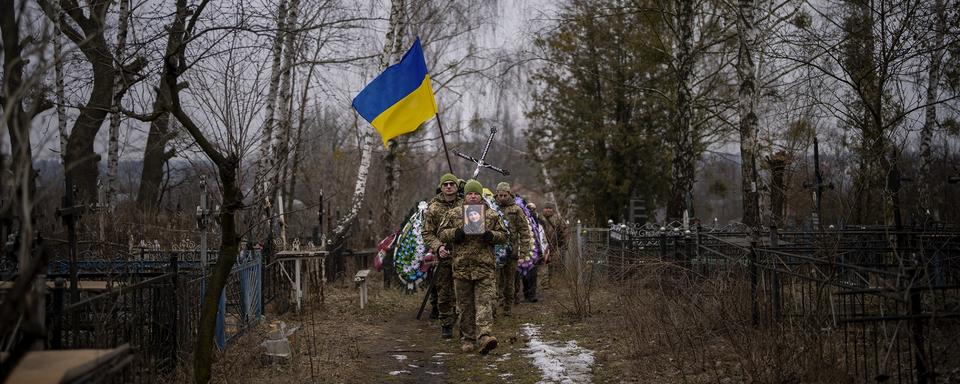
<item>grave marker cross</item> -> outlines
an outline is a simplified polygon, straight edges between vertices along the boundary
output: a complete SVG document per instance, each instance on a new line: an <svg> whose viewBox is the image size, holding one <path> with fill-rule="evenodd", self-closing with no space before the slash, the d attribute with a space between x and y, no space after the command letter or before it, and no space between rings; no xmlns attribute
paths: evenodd
<svg viewBox="0 0 960 384"><path fill-rule="evenodd" d="M813 183L807 182L802 183L804 188L814 190L814 200L816 212L814 212L813 225L819 228L820 223L822 195L823 191L828 189L832 190L834 187L833 183L825 183L824 184L820 168L818 139L814 134L814 162L815 178Z"/></svg>
<svg viewBox="0 0 960 384"><path fill-rule="evenodd" d="M509 171L498 167L486 162L485 158L488 152L493 139L497 131L496 127L492 127L491 132L479 159L473 157L454 150L454 154L458 156L474 163L477 165L473 173L472 178L475 179L478 177L481 168L488 168L498 172L505 176L509 176Z"/></svg>

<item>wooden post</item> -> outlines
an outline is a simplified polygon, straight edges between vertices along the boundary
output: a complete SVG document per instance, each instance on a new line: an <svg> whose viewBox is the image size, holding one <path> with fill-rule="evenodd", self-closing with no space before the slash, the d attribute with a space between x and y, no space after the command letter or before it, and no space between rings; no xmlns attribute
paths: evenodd
<svg viewBox="0 0 960 384"><path fill-rule="evenodd" d="M62 348L62 329L64 309L64 298L65 282L63 278L57 278L54 283L53 300L53 309L52 340L50 340L50 348L56 350Z"/></svg>
<svg viewBox="0 0 960 384"><path fill-rule="evenodd" d="M756 250L756 243L751 241L749 255L749 268L751 292L751 311L752 325L756 327L759 323L758 283L758 268L757 264L758 260Z"/></svg>
<svg viewBox="0 0 960 384"><path fill-rule="evenodd" d="M294 262L295 264L294 288L295 294L295 299L298 313L301 309L302 290L301 285L301 258L296 258Z"/></svg>

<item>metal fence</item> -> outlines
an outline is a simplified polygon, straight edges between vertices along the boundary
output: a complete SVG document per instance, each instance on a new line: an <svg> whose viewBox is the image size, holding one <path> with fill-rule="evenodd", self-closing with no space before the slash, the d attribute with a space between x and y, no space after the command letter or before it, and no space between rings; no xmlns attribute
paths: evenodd
<svg viewBox="0 0 960 384"><path fill-rule="evenodd" d="M175 255L164 263L165 273L127 274L106 285L105 293L84 296L77 302L69 302L69 289L63 278L58 278L51 292L47 312L48 335L47 340L49 349L110 348L129 343L135 355L131 371L133 375L123 380L131 382L151 382L171 373L185 361L191 360L196 339L202 300L206 280L198 268L180 269L180 261ZM215 340L219 348L225 348L229 342L259 321L263 313L262 296L264 280L260 252L244 251L231 272L220 299Z"/></svg>
<svg viewBox="0 0 960 384"><path fill-rule="evenodd" d="M737 313L750 314L744 321L757 327L780 327L818 334L816 339L824 341L819 352L823 361L833 362L855 382L929 383L956 380L960 371L960 232L891 231L877 228L833 230L818 232L765 233L760 237L752 237L743 232L644 228L640 230L612 229L578 229L577 240L583 256L611 280L630 279L641 264L651 262L671 262L690 275L702 279L728 279L742 284L741 294L750 299L737 301L750 306Z"/></svg>

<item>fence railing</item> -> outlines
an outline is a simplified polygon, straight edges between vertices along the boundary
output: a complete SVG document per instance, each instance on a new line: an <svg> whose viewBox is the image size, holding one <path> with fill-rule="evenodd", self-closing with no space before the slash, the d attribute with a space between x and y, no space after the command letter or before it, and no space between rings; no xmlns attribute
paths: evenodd
<svg viewBox="0 0 960 384"><path fill-rule="evenodd" d="M172 372L183 362L191 359L196 338L200 311L206 279L197 268L179 269L180 261L174 256L165 263L165 272L161 274L125 275L126 281L106 285L105 293L88 295L76 302L68 303L69 289L63 278L56 279L48 306L48 346L52 349L110 348L128 343L135 354L130 382L152 382ZM218 346L223 349L236 337L260 320L263 313L262 296L264 280L260 253L247 252L242 255L231 272L220 299L215 338Z"/></svg>
<svg viewBox="0 0 960 384"><path fill-rule="evenodd" d="M642 263L672 261L697 278L728 279L744 284L741 294L750 298L739 302L750 304L740 312L751 315L745 321L757 327L782 326L820 333L824 342L820 358L840 365L854 382L932 383L947 373L960 370L960 232L893 231L878 228L813 232L766 233L756 238L740 232L683 231L670 229L659 231L624 231L613 229L580 229L577 243L586 251L580 253L611 279L629 279Z"/></svg>

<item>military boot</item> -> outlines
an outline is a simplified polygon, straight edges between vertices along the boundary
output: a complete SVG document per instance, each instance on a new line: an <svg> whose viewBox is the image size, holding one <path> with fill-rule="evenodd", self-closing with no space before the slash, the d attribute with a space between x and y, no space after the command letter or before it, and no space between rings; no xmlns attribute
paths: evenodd
<svg viewBox="0 0 960 384"><path fill-rule="evenodd" d="M443 325L441 329L441 337L444 339L451 339L452 337L452 326L450 325Z"/></svg>
<svg viewBox="0 0 960 384"><path fill-rule="evenodd" d="M493 336L485 335L480 338L480 347L479 352L482 354L486 354L490 351L494 349L498 344L497 339Z"/></svg>

